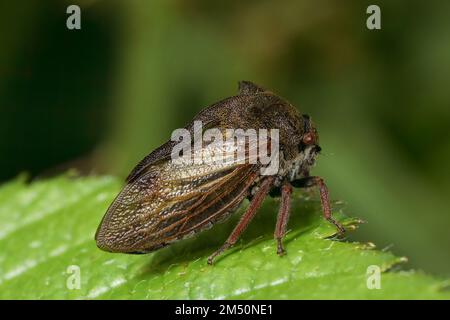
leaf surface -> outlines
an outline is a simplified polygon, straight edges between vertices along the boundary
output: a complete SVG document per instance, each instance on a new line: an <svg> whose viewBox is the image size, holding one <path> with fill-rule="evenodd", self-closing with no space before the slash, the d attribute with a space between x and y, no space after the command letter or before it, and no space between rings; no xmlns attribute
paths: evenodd
<svg viewBox="0 0 450 320"><path fill-rule="evenodd" d="M374 245L329 239L336 233L334 227L322 219L320 205L314 192L295 191L288 235L284 241L287 253L284 257L277 256L273 235L278 207L278 199L268 198L258 214L236 246L218 258L214 266L207 266L206 258L223 243L245 208L245 203L230 220L196 236L150 254L142 255L113 254L101 251L95 246L94 235L97 227L108 206L121 188L121 181L112 177L75 177L65 175L28 184L21 177L0 187L0 299L7 299L318 299L393 299L450 299L449 281L432 277L417 271L393 271L405 258L396 257L392 253L374 249ZM334 203L335 216L350 230L360 224L358 219L346 217L340 204ZM369 265L380 269L380 289L369 289L367 283L373 283L367 272ZM71 265L80 270L80 289L73 289L74 274Z"/></svg>

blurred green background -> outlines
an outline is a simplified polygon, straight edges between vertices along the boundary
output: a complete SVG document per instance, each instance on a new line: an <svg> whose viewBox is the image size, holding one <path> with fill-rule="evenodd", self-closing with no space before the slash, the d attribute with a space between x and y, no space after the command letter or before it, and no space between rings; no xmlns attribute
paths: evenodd
<svg viewBox="0 0 450 320"><path fill-rule="evenodd" d="M313 118L317 124L324 153L313 173L324 177L329 184L332 198L346 201L348 213L369 221L349 238L375 242L380 247L409 257L411 266L435 273L450 275L450 170L450 1L312 1L237 1L215 2L205 0L47 1L3 1L0 5L0 181L4 182L23 172L29 172L31 177L40 178L74 167L83 173L107 173L124 177L141 158L169 138L173 129L184 126L202 107L237 93L237 80L251 80L277 92ZM380 5L382 14L382 29L371 31L366 28L366 7L371 4ZM70 31L66 27L66 7L78 3L82 12L81 30Z"/></svg>

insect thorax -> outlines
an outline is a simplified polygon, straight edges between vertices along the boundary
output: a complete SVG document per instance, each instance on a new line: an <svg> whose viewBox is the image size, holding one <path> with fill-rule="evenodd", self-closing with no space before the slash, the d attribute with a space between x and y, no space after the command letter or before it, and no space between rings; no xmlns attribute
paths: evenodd
<svg viewBox="0 0 450 320"><path fill-rule="evenodd" d="M281 155L280 167L277 180L281 181L286 178L290 181L298 180L304 177L309 176L309 171L316 164L317 153L314 146L309 146L297 154L295 158L288 160L283 159L283 155Z"/></svg>

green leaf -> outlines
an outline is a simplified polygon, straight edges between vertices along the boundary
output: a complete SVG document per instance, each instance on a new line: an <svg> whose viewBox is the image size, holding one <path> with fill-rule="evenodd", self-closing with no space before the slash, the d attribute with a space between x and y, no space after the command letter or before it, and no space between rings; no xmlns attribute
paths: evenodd
<svg viewBox="0 0 450 320"><path fill-rule="evenodd" d="M393 267L406 260L385 251L375 250L372 244L355 243L330 239L335 233L335 228L320 217L320 205L314 193L295 191L288 235L284 242L288 254L282 257L277 256L273 235L278 203L276 199L268 199L237 245L218 258L213 266L206 265L207 256L222 244L234 226L245 205L229 220L191 239L178 242L154 253L145 255L130 255L106 253L97 248L94 239L96 228L108 206L121 187L121 182L112 177L76 177L65 175L59 177L27 184L20 178L0 187L0 299L7 299L267 299L314 299L373 298L377 299L404 298L450 299L449 282L432 277L416 271L393 271ZM381 269L381 289L367 289L368 278L367 270L370 265ZM336 217L350 230L358 225L358 219L345 217L340 203L334 203ZM78 266L80 271L80 289L74 289L69 285L74 276L69 266Z"/></svg>

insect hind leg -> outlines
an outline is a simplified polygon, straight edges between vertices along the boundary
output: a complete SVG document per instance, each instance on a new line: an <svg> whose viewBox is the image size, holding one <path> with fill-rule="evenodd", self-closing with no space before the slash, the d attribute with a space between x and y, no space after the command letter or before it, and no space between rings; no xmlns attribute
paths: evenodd
<svg viewBox="0 0 450 320"><path fill-rule="evenodd" d="M212 265L215 257L219 255L226 250L234 245L247 227L253 218L256 214L264 199L266 197L273 185L275 178L271 176L264 180L261 184L260 188L254 196L249 206L232 232L224 244L216 251L208 257L208 264Z"/></svg>

